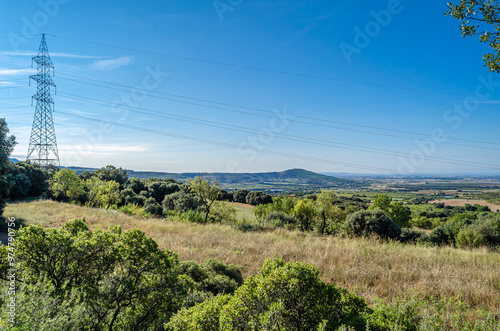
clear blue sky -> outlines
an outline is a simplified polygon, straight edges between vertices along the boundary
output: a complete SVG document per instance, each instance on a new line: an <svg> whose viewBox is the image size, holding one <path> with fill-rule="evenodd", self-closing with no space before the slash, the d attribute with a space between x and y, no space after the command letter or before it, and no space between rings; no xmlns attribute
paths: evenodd
<svg viewBox="0 0 500 331"><path fill-rule="evenodd" d="M13 157L25 160L34 110L29 99L36 91L35 86L27 87L32 53L37 51L41 37L32 33L46 33L57 85L54 119L62 165L100 167L111 164L129 169L177 172L206 171L256 172L302 168L319 172L500 173L500 80L500 75L490 73L483 65L482 56L488 49L475 38L461 38L457 20L444 16L446 1L425 0L417 1L262 1L258 0L184 1L78 1L74 0L26 1L0 1L0 117L5 117L18 142Z"/></svg>

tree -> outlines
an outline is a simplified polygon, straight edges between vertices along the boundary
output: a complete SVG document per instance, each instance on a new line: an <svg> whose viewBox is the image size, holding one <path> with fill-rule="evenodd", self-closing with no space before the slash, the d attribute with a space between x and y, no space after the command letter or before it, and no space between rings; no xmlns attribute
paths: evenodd
<svg viewBox="0 0 500 331"><path fill-rule="evenodd" d="M463 37L479 35L480 42L487 43L492 51L482 56L486 66L493 72L500 72L500 9L497 1L489 0L460 0L459 5L453 2L447 3L448 9L444 14L454 18L460 21L460 28Z"/></svg>
<svg viewBox="0 0 500 331"><path fill-rule="evenodd" d="M300 262L294 262L286 263L280 259L266 260L259 274L247 278L242 286L238 288L232 296L217 296L191 308L182 310L172 318L171 322L166 326L174 330L296 330L302 331L317 330L337 330L341 325L353 327L357 330L366 330L366 325L363 315L368 312L367 306L364 300L333 284L326 284L320 279L318 269L310 265Z"/></svg>
<svg viewBox="0 0 500 331"><path fill-rule="evenodd" d="M180 308L186 296L190 283L178 270L178 257L170 251L160 250L155 242L138 229L123 231L118 227L114 227L107 231L98 229L90 231L85 220L73 220L58 228L45 229L40 226L31 226L21 229L16 236L16 248L17 276L24 281L19 283L16 293L20 298L35 297L40 300L49 299L41 305L17 305L15 330L40 330L39 325L33 321L43 322L47 318L74 323L71 328L48 325L45 330L63 329L80 330L161 330L172 314ZM0 246L1 253L0 268L3 272L2 279L6 280L6 269L8 265L6 246Z"/></svg>
<svg viewBox="0 0 500 331"><path fill-rule="evenodd" d="M242 203L246 203L246 198L250 191L245 189L241 189L243 190L239 190L233 193L233 200L236 202Z"/></svg>
<svg viewBox="0 0 500 331"><path fill-rule="evenodd" d="M88 202L91 206L104 207L107 209L111 206L118 204L121 198L120 199L119 183L112 181L104 181L95 176L85 181L85 187L88 192Z"/></svg>
<svg viewBox="0 0 500 331"><path fill-rule="evenodd" d="M9 174L8 176L10 184L11 182L11 187L9 195L9 198L13 200L18 199L24 198L27 196L29 189L32 185L31 182L27 176L23 173L19 173L17 174Z"/></svg>
<svg viewBox="0 0 500 331"><path fill-rule="evenodd" d="M28 189L27 196L36 197L41 195L46 192L47 192L48 186L47 180L51 177L48 169L40 167L38 164L33 164L29 161L24 162L17 162L13 164L15 169L20 173L22 173L26 175L30 181L31 184Z"/></svg>
<svg viewBox="0 0 500 331"><path fill-rule="evenodd" d="M163 207L167 210L174 210L178 212L182 213L186 212L190 210L196 210L200 204L198 197L195 196L182 190L181 190L171 194L166 195L162 203Z"/></svg>
<svg viewBox="0 0 500 331"><path fill-rule="evenodd" d="M370 207L369 210L379 209L385 212L391 219L393 221L401 227L403 228L410 227L411 213L410 209L402 204L401 202L393 201L389 196L382 194L377 194L374 198L373 203Z"/></svg>
<svg viewBox="0 0 500 331"><path fill-rule="evenodd" d="M249 193L248 193L246 197L246 203L255 206L261 204L265 204L272 203L272 196L263 192L257 191L253 191Z"/></svg>
<svg viewBox="0 0 500 331"><path fill-rule="evenodd" d="M362 210L349 215L344 226L347 233L356 236L367 236L371 234L375 234L383 238L395 238L399 236L401 232L400 227L395 223L381 210Z"/></svg>
<svg viewBox="0 0 500 331"><path fill-rule="evenodd" d="M236 209L230 204L226 202L220 201L215 201L211 209L209 217L212 222L217 223L221 223L226 222L224 223L234 224L236 220Z"/></svg>
<svg viewBox="0 0 500 331"><path fill-rule="evenodd" d="M400 202L393 201L390 205L390 208L387 214L392 220L402 228L406 228L411 227L410 221L411 219L411 210Z"/></svg>
<svg viewBox="0 0 500 331"><path fill-rule="evenodd" d="M205 215L204 222L207 223L210 212L210 209L213 203L217 200L219 193L218 183L215 179L210 183L202 177L195 177L195 179L188 179L187 183L193 193L198 197L201 207L204 211Z"/></svg>
<svg viewBox="0 0 500 331"><path fill-rule="evenodd" d="M81 195L85 193L83 183L78 176L75 171L68 169L62 169L53 175L52 179L50 189L53 195L57 198L64 200L68 200L73 201L77 199Z"/></svg>
<svg viewBox="0 0 500 331"><path fill-rule="evenodd" d="M104 181L114 181L119 183L120 187L121 190L127 181L128 177L127 171L121 168L116 168L115 166L109 165L107 166L102 168L96 171L95 174L98 178Z"/></svg>
<svg viewBox="0 0 500 331"><path fill-rule="evenodd" d="M5 203L10 191L11 186L7 178L8 173L10 168L10 163L9 158L16 144L14 135L8 136L9 130L5 119L0 119L0 220L2 220L3 211L5 207Z"/></svg>
<svg viewBox="0 0 500 331"><path fill-rule="evenodd" d="M372 205L369 209L375 209L377 208L383 210L385 213L389 210L392 199L388 196L384 194L376 194L374 197Z"/></svg>
<svg viewBox="0 0 500 331"><path fill-rule="evenodd" d="M338 229L345 218L345 213L340 208L333 205L333 202L335 198L334 191L322 190L317 196L315 203L316 213L318 217L318 221L315 225L316 230L321 234L332 234Z"/></svg>
<svg viewBox="0 0 500 331"><path fill-rule="evenodd" d="M316 210L313 201L308 199L302 199L295 205L294 210L294 214L300 222L301 231L307 231L311 230L313 220L316 214Z"/></svg>

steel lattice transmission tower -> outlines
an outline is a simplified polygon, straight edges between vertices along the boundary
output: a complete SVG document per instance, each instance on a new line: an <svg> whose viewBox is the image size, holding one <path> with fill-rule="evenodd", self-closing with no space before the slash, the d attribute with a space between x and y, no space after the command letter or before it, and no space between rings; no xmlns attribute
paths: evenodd
<svg viewBox="0 0 500 331"><path fill-rule="evenodd" d="M52 165L59 166L60 164L52 113L54 102L50 94L50 86L57 87L50 76L50 71L55 69L48 53L48 48L46 43L45 34L42 34L42 38L38 53L38 55L32 58L32 67L33 61L37 63L37 75L30 75L30 84L32 79L37 82L37 93L31 98L36 100L36 104L28 152L27 159L41 166L47 166Z"/></svg>

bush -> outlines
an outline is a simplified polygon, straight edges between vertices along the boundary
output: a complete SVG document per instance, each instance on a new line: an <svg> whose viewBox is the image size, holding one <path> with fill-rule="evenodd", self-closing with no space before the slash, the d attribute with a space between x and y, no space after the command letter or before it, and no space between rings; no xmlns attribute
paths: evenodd
<svg viewBox="0 0 500 331"><path fill-rule="evenodd" d="M317 330L320 325L331 331L343 324L364 329L364 321L361 315L368 310L363 299L333 285L326 284L320 280L319 272L315 267L299 262L286 263L280 259L266 260L259 274L253 277L249 277L220 311L220 327L224 330L231 330L235 329L244 330Z"/></svg>
<svg viewBox="0 0 500 331"><path fill-rule="evenodd" d="M272 203L272 196L263 192L258 191L254 191L247 194L246 199L246 203L255 206L261 204L265 204Z"/></svg>
<svg viewBox="0 0 500 331"><path fill-rule="evenodd" d="M455 240L458 247L475 247L484 246L495 247L500 245L500 217L493 217L483 217L478 219L468 226L461 229L458 233Z"/></svg>
<svg viewBox="0 0 500 331"><path fill-rule="evenodd" d="M233 201L241 203L246 203L246 199L247 195L251 192L249 190L243 189L244 190L239 190L233 193Z"/></svg>
<svg viewBox="0 0 500 331"><path fill-rule="evenodd" d="M163 214L163 210L162 206L155 201L156 202L150 203L146 203L145 208L144 206L144 211L149 214L157 216L162 216Z"/></svg>
<svg viewBox="0 0 500 331"><path fill-rule="evenodd" d="M188 291L188 283L178 272L178 257L171 252L159 249L155 241L136 229L124 231L115 226L108 231L98 230L90 231L84 220L73 220L58 228L45 229L40 226L31 226L20 229L16 236L16 276L23 281L15 295L20 298L38 298L35 309L30 304L17 307L16 313L35 324L48 318L57 321L57 325L47 326L46 330L146 330L160 330L173 314L180 309ZM5 246L1 246L0 262L1 278L6 279L6 270L9 264ZM38 325L25 328L24 321L17 318L13 330L41 330ZM2 321L9 307L2 305ZM75 315L74 309L79 311L79 316Z"/></svg>
<svg viewBox="0 0 500 331"><path fill-rule="evenodd" d="M456 238L455 242L458 247L467 247L472 248L479 247L485 244L485 242L483 236L473 227L466 227L468 228L461 229L456 237Z"/></svg>
<svg viewBox="0 0 500 331"><path fill-rule="evenodd" d="M444 227L437 227L431 232L421 237L420 241L423 242L428 242L437 245L447 244L449 242L450 238L449 234L448 233L445 229Z"/></svg>
<svg viewBox="0 0 500 331"><path fill-rule="evenodd" d="M389 304L379 298L373 307L374 311L368 316L367 321L370 330L378 331L387 330L414 331L418 331L419 329L420 320L418 312L418 306L414 299L409 298L409 299L398 300L393 304Z"/></svg>
<svg viewBox="0 0 500 331"><path fill-rule="evenodd" d="M227 223L234 224L236 221L236 210L231 204L220 201L215 201L212 205L210 210L209 217L210 221L216 223Z"/></svg>
<svg viewBox="0 0 500 331"><path fill-rule="evenodd" d="M162 203L163 207L168 210L174 210L182 213L191 210L195 210L199 207L200 203L198 198L193 195L181 190L171 194L166 195Z"/></svg>
<svg viewBox="0 0 500 331"><path fill-rule="evenodd" d="M334 285L324 283L319 276L319 272L315 267L299 262L286 263L280 259L266 260L259 274L248 278L231 296L217 296L193 307L182 310L176 314L166 326L175 330L317 330L334 330L343 325L361 330L366 330L364 317L369 311L364 300Z"/></svg>
<svg viewBox="0 0 500 331"><path fill-rule="evenodd" d="M264 220L264 224L267 225L277 227L292 227L292 228L300 224L300 222L295 216L274 211L275 212L271 212L265 216Z"/></svg>
<svg viewBox="0 0 500 331"><path fill-rule="evenodd" d="M433 222L432 219L425 216L419 216L417 217L413 217L410 222L410 223L412 226L424 229L431 229L435 227Z"/></svg>
<svg viewBox="0 0 500 331"><path fill-rule="evenodd" d="M350 235L359 236L367 236L371 234L375 234L383 238L398 238L401 233L401 228L380 210L362 210L349 215L344 226L345 231Z"/></svg>
<svg viewBox="0 0 500 331"><path fill-rule="evenodd" d="M202 331L215 331L220 330L220 312L230 299L230 295L220 295L200 303L192 308L185 308L181 310L171 318L171 319L165 326L166 330L179 331L193 330Z"/></svg>
<svg viewBox="0 0 500 331"><path fill-rule="evenodd" d="M188 210L188 211L182 214L183 218L187 221L193 223L204 223L204 218L202 214L194 210Z"/></svg>
<svg viewBox="0 0 500 331"><path fill-rule="evenodd" d="M181 273L190 277L196 283L196 289L203 292L208 292L213 295L232 293L243 283L243 279L240 268L236 266L227 264L215 259L210 259L204 262L206 263L200 265L192 261L181 262L179 269Z"/></svg>
<svg viewBox="0 0 500 331"><path fill-rule="evenodd" d="M127 204L119 208L119 211L129 215L143 218L147 218L151 217L151 214L147 213L144 208L136 204L130 203Z"/></svg>
<svg viewBox="0 0 500 331"><path fill-rule="evenodd" d="M399 237L400 242L405 243L415 243L419 241L424 235L425 237L425 232L424 232L417 230L405 228L404 227L401 231L400 238Z"/></svg>

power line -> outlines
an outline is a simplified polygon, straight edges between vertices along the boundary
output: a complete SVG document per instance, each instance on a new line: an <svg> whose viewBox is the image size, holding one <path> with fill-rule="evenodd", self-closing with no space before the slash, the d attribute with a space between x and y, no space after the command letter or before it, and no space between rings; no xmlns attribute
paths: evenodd
<svg viewBox="0 0 500 331"><path fill-rule="evenodd" d="M293 115L294 117L317 121L323 122L327 122L345 125L379 130L384 131L399 133L416 135L426 137L430 137L430 135L424 133L391 129L359 124L314 117L299 115ZM148 93L154 93L164 95L177 97L192 100L227 106L244 109L273 114L271 111L263 109L227 103L191 97L175 94L167 93L159 91L148 91ZM132 89L136 89L136 87L103 81L95 79L63 73L59 75L74 77L106 84ZM489 142L485 141L473 140L461 138L447 137L447 139L469 142L500 146L500 143ZM62 77L62 79L76 82L115 90L125 92L130 92L125 90L113 88L72 79ZM151 97L177 102L181 102L173 99L163 98L156 96Z"/></svg>
<svg viewBox="0 0 500 331"><path fill-rule="evenodd" d="M58 113L93 121L122 127L130 129L152 133L171 137L214 145L225 147L241 149L242 147L237 145L228 143L182 135L170 133L162 131L144 128L121 123L108 121L69 113L61 111L58 111ZM299 155L265 150L257 150L260 153L303 160L327 164L347 166L367 170L371 170L379 172L395 172L392 170L375 167L365 166L354 164L323 159L303 156ZM248 148L247 150L254 151L256 149Z"/></svg>
<svg viewBox="0 0 500 331"><path fill-rule="evenodd" d="M200 119L184 116L171 114L162 112L139 107L130 107L122 105L114 105L114 106L133 111L133 112L162 117L211 127L215 127L229 130L254 134L259 134L254 130L243 126L231 125L210 120ZM318 144L333 147L337 147L345 149L367 152L380 155L381 154L393 156L407 156L407 154L389 150L335 142L325 140L293 135L278 133L273 133L277 138L313 144L318 145ZM446 163L461 165L469 165L492 169L500 169L500 166L496 165L459 160L436 157L429 156L428 159L433 162ZM60 93L60 94L83 99L92 100L94 101L84 101L86 102L101 105L111 105L111 103L104 101L72 94L64 93ZM136 110L141 109L145 111Z"/></svg>
<svg viewBox="0 0 500 331"><path fill-rule="evenodd" d="M291 119L287 119L288 121L297 123L329 128L353 132L357 132L376 135L392 137L403 139L412 140L412 141L416 138L409 137L393 134L369 131L349 128L340 127L322 123L314 123L302 121ZM229 109L216 106L212 106L188 101L179 100L161 97L155 97L157 98L179 103L193 105L213 109L221 110L235 113L239 113L246 114L259 117L270 118L275 118L272 116L263 115L245 111ZM449 142L444 141L442 144L454 145L464 147L500 151L500 149L496 148L480 146L475 146L464 144ZM91 83L81 82L83 83L99 87L103 87L120 91L125 92L130 92L128 91L110 87L106 87L101 85ZM272 111L260 110L264 112L275 115ZM298 116L292 115L296 118ZM493 143L489 144L498 145Z"/></svg>
<svg viewBox="0 0 500 331"><path fill-rule="evenodd" d="M136 52L185 60L216 65L242 69L266 72L277 74L324 80L340 82L344 83L364 85L387 88L420 92L427 93L458 96L464 97L468 96L466 95L455 93L435 91L429 90L404 87L372 83L341 79L331 77L307 74L284 71L250 66L233 64L224 62L208 60L172 54L144 50L128 47L120 46L104 43L73 38L60 36L52 36L57 38L91 44L119 49Z"/></svg>

